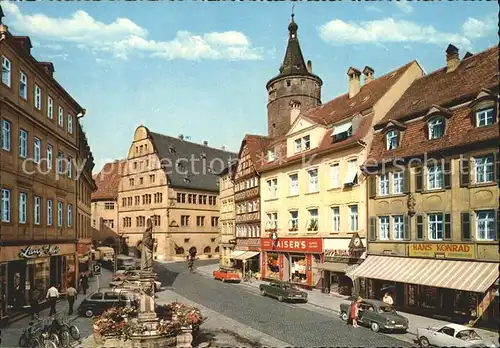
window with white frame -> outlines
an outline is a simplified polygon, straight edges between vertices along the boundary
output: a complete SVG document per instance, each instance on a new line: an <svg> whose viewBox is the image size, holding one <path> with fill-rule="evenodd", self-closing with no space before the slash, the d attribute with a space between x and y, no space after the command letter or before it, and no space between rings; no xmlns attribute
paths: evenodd
<svg viewBox="0 0 500 348"><path fill-rule="evenodd" d="M340 187L340 167L339 163L335 163L330 165L331 176L331 180L332 188L336 188Z"/></svg>
<svg viewBox="0 0 500 348"><path fill-rule="evenodd" d="M436 139L442 137L444 134L444 121L442 117L436 117L429 120L428 125L428 136L430 140L432 139Z"/></svg>
<svg viewBox="0 0 500 348"><path fill-rule="evenodd" d="M278 227L278 214L277 212L273 212L271 213L267 213L268 224L268 228L271 229L277 229Z"/></svg>
<svg viewBox="0 0 500 348"><path fill-rule="evenodd" d="M40 225L41 221L41 199L39 196L35 196L34 199L34 224L36 225Z"/></svg>
<svg viewBox="0 0 500 348"><path fill-rule="evenodd" d="M278 183L277 178L272 179L268 180L267 179L268 193L268 198L277 198L278 196Z"/></svg>
<svg viewBox="0 0 500 348"><path fill-rule="evenodd" d="M35 137L34 140L34 163L40 163L41 153L41 142L39 138Z"/></svg>
<svg viewBox="0 0 500 348"><path fill-rule="evenodd" d="M347 173L345 178L344 185L353 185L357 184L357 176L358 170L357 159L352 160L348 161L347 169Z"/></svg>
<svg viewBox="0 0 500 348"><path fill-rule="evenodd" d="M309 210L308 208L309 219L307 229L309 231L316 231L318 230L319 218L318 209L316 208L310 208Z"/></svg>
<svg viewBox="0 0 500 348"><path fill-rule="evenodd" d="M63 174L63 152L59 151L58 153L57 160L57 170L58 174Z"/></svg>
<svg viewBox="0 0 500 348"><path fill-rule="evenodd" d="M441 189L443 186L443 173L442 166L440 165L429 165L427 168L427 179L428 177L427 184L427 189L431 190L434 189Z"/></svg>
<svg viewBox="0 0 500 348"><path fill-rule="evenodd" d="M37 85L35 85L34 94L34 104L36 109L41 110L41 104L42 93L41 88Z"/></svg>
<svg viewBox="0 0 500 348"><path fill-rule="evenodd" d="M22 224L26 224L27 218L27 194L23 192L19 193L19 223Z"/></svg>
<svg viewBox="0 0 500 348"><path fill-rule="evenodd" d="M476 157L474 162L475 170L475 183L486 183L494 181L494 155L487 155L485 156Z"/></svg>
<svg viewBox="0 0 500 348"><path fill-rule="evenodd" d="M28 134L25 130L21 129L20 128L19 143L19 156L23 158L26 158L27 156L27 150Z"/></svg>
<svg viewBox="0 0 500 348"><path fill-rule="evenodd" d="M2 56L2 83L9 87L11 87L11 63L9 59L4 56Z"/></svg>
<svg viewBox="0 0 500 348"><path fill-rule="evenodd" d="M49 95L47 98L47 116L49 119L53 119L53 100Z"/></svg>
<svg viewBox="0 0 500 348"><path fill-rule="evenodd" d="M388 195L389 193L389 178L388 174L383 174L379 176L379 188L380 196Z"/></svg>
<svg viewBox="0 0 500 348"><path fill-rule="evenodd" d="M399 132L396 130L392 130L388 132L387 131L386 138L387 146L387 150L392 150L397 148L399 143Z"/></svg>
<svg viewBox="0 0 500 348"><path fill-rule="evenodd" d="M6 151L10 151L11 149L11 124L10 122L6 120L2 120L2 136L1 140L2 144L2 149Z"/></svg>
<svg viewBox="0 0 500 348"><path fill-rule="evenodd" d="M306 151L310 149L310 137L311 136L307 135L302 138L302 146L304 151Z"/></svg>
<svg viewBox="0 0 500 348"><path fill-rule="evenodd" d="M275 160L276 158L276 154L274 150L268 150L267 157L268 157L268 161L271 162Z"/></svg>
<svg viewBox="0 0 500 348"><path fill-rule="evenodd" d="M350 231L353 232L358 231L358 206L356 205L351 205L350 207L349 205L350 217Z"/></svg>
<svg viewBox="0 0 500 348"><path fill-rule="evenodd" d="M489 108L491 109L481 110L476 112L476 127L481 127L490 125L494 123L494 118L495 120L494 114L495 110L493 108Z"/></svg>
<svg viewBox="0 0 500 348"><path fill-rule="evenodd" d="M26 100L28 97L28 79L26 74L21 71L20 72L19 89L19 93L20 97Z"/></svg>
<svg viewBox="0 0 500 348"><path fill-rule="evenodd" d="M441 240L443 239L444 221L443 223L444 218L442 213L430 213L432 214L428 214L428 224L429 236L429 240Z"/></svg>
<svg viewBox="0 0 500 348"><path fill-rule="evenodd" d="M294 210L289 212L290 214L290 225L289 229L293 231L297 231L298 229L298 211L296 210Z"/></svg>
<svg viewBox="0 0 500 348"><path fill-rule="evenodd" d="M487 210L483 211L476 211L476 240L496 240L497 236L496 226L495 219L495 210Z"/></svg>
<svg viewBox="0 0 500 348"><path fill-rule="evenodd" d="M52 200L50 199L48 200L47 201L47 224L48 226L52 226L52 219L53 215L52 206Z"/></svg>
<svg viewBox="0 0 500 348"><path fill-rule="evenodd" d="M64 110L60 105L58 108L58 123L59 127L63 127L64 125Z"/></svg>
<svg viewBox="0 0 500 348"><path fill-rule="evenodd" d="M389 217L387 216L380 216L379 218L378 216L379 230L379 236L380 240L388 240L389 238L389 234L390 226Z"/></svg>
<svg viewBox="0 0 500 348"><path fill-rule="evenodd" d="M67 207L67 226L70 227L72 226L72 204L68 204Z"/></svg>
<svg viewBox="0 0 500 348"><path fill-rule="evenodd" d="M307 192L312 193L317 192L319 191L318 180L318 169L313 169L308 171L309 179L309 191Z"/></svg>
<svg viewBox="0 0 500 348"><path fill-rule="evenodd" d="M67 128L68 133L72 134L73 132L73 116L69 114L68 113Z"/></svg>
<svg viewBox="0 0 500 348"><path fill-rule="evenodd" d="M295 138L294 144L295 142L295 153L298 153L302 151L302 139L300 138L296 139Z"/></svg>
<svg viewBox="0 0 500 348"><path fill-rule="evenodd" d="M67 173L67 177L70 178L72 177L72 160L73 160L71 156L68 156L67 161L67 167L66 169Z"/></svg>
<svg viewBox="0 0 500 348"><path fill-rule="evenodd" d="M404 236L404 216L402 215L396 215L392 217L393 223L393 239L396 240L403 240Z"/></svg>
<svg viewBox="0 0 500 348"><path fill-rule="evenodd" d="M340 232L340 211L339 207L333 207L331 208L332 214L332 232Z"/></svg>
<svg viewBox="0 0 500 348"><path fill-rule="evenodd" d="M57 223L58 227L62 227L63 225L63 204L62 202L58 202L57 207Z"/></svg>
<svg viewBox="0 0 500 348"><path fill-rule="evenodd" d="M1 200L2 198L1 205L1 211L0 218L1 216L1 221L6 222L10 222L11 212L11 191L8 189L2 189L1 192Z"/></svg>
<svg viewBox="0 0 500 348"><path fill-rule="evenodd" d="M298 178L298 174L291 174L289 175L290 181L290 195L293 196L298 195L299 193Z"/></svg>
<svg viewBox="0 0 500 348"><path fill-rule="evenodd" d="M52 169L53 154L53 150L52 145L48 144L47 147L46 159L47 163L47 169Z"/></svg>
<svg viewBox="0 0 500 348"><path fill-rule="evenodd" d="M393 194L399 194L403 193L404 187L404 174L402 171L392 172L393 182Z"/></svg>

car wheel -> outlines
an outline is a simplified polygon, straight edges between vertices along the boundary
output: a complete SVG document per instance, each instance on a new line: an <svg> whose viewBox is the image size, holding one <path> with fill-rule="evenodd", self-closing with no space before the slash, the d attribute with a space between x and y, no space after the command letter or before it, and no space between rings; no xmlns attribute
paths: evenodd
<svg viewBox="0 0 500 348"><path fill-rule="evenodd" d="M371 330L374 332L378 332L380 329L380 327L378 323L374 322L372 322L370 326Z"/></svg>
<svg viewBox="0 0 500 348"><path fill-rule="evenodd" d="M94 313L92 309L87 309L85 312L85 316L88 317L93 317L94 315Z"/></svg>
<svg viewBox="0 0 500 348"><path fill-rule="evenodd" d="M342 320L347 322L348 318L348 316L346 312L342 312L341 314L341 318Z"/></svg>
<svg viewBox="0 0 500 348"><path fill-rule="evenodd" d="M422 337L419 338L419 344L423 347L429 347L430 345L430 344L427 338L422 336Z"/></svg>
<svg viewBox="0 0 500 348"><path fill-rule="evenodd" d="M266 296L266 294L265 290L261 289L260 292L260 293L262 296Z"/></svg>
<svg viewBox="0 0 500 348"><path fill-rule="evenodd" d="M279 302L283 302L284 300L283 296L279 295L281 296L278 296L278 300Z"/></svg>

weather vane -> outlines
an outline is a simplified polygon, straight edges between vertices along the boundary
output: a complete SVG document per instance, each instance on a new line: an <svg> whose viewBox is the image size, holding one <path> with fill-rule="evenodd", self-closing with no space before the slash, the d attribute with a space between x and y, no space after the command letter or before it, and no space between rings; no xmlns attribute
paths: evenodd
<svg viewBox="0 0 500 348"><path fill-rule="evenodd" d="M293 20L294 14L295 3L292 7L292 14L291 15Z"/></svg>

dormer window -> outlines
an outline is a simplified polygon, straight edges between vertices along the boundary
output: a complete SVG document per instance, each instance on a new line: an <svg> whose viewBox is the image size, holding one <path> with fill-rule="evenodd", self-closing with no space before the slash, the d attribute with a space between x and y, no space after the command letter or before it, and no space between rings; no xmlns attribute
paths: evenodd
<svg viewBox="0 0 500 348"><path fill-rule="evenodd" d="M352 123L350 122L346 122L346 123L335 126L332 132L332 136L334 141L341 141L346 139L351 136L352 136Z"/></svg>
<svg viewBox="0 0 500 348"><path fill-rule="evenodd" d="M271 162L275 160L276 159L276 155L274 150L268 150L267 157L268 157L268 161Z"/></svg>
<svg viewBox="0 0 500 348"><path fill-rule="evenodd" d="M444 134L445 129L445 125L444 121L442 117L436 117L429 120L428 125L428 136L429 140L436 139L442 137Z"/></svg>
<svg viewBox="0 0 500 348"><path fill-rule="evenodd" d="M296 139L295 142L295 153L300 153L298 152L306 151L310 149L310 136L308 135L301 138Z"/></svg>
<svg viewBox="0 0 500 348"><path fill-rule="evenodd" d="M387 150L391 150L396 149L399 145L399 131L395 130L392 130L386 133Z"/></svg>
<svg viewBox="0 0 500 348"><path fill-rule="evenodd" d="M490 109L481 110L476 112L476 127L480 127L487 126L491 125L495 123L495 109L493 108L488 108Z"/></svg>

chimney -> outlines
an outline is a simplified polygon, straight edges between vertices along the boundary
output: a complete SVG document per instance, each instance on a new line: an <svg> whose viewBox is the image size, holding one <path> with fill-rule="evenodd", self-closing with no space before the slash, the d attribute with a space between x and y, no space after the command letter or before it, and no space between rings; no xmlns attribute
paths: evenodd
<svg viewBox="0 0 500 348"><path fill-rule="evenodd" d="M311 60L308 60L307 63L307 70L311 75L312 73L312 64Z"/></svg>
<svg viewBox="0 0 500 348"><path fill-rule="evenodd" d="M301 103L297 101L292 100L290 103L290 124L293 124L295 120L296 120L300 113L300 109Z"/></svg>
<svg viewBox="0 0 500 348"><path fill-rule="evenodd" d="M351 98L355 96L360 90L361 86L360 85L360 79L361 73L358 69L351 67L348 70L347 74L349 78L348 87L349 94L349 98Z"/></svg>
<svg viewBox="0 0 500 348"><path fill-rule="evenodd" d="M226 149L224 145L223 147L222 145L221 150L225 151L225 149Z"/></svg>
<svg viewBox="0 0 500 348"><path fill-rule="evenodd" d="M373 68L369 67L370 66L365 66L365 67L363 70L364 79L364 83L365 85L372 81L374 77L374 72Z"/></svg>
<svg viewBox="0 0 500 348"><path fill-rule="evenodd" d="M185 135L181 134L177 137L181 140L184 140L184 136Z"/></svg>
<svg viewBox="0 0 500 348"><path fill-rule="evenodd" d="M466 52L466 53L463 58L464 59L468 58L474 55L470 52Z"/></svg>
<svg viewBox="0 0 500 348"><path fill-rule="evenodd" d="M460 63L459 54L459 49L450 43L446 50L447 71L447 72L451 72L455 70L457 68Z"/></svg>
<svg viewBox="0 0 500 348"><path fill-rule="evenodd" d="M203 145L206 146L208 146L208 141L203 141Z"/></svg>

